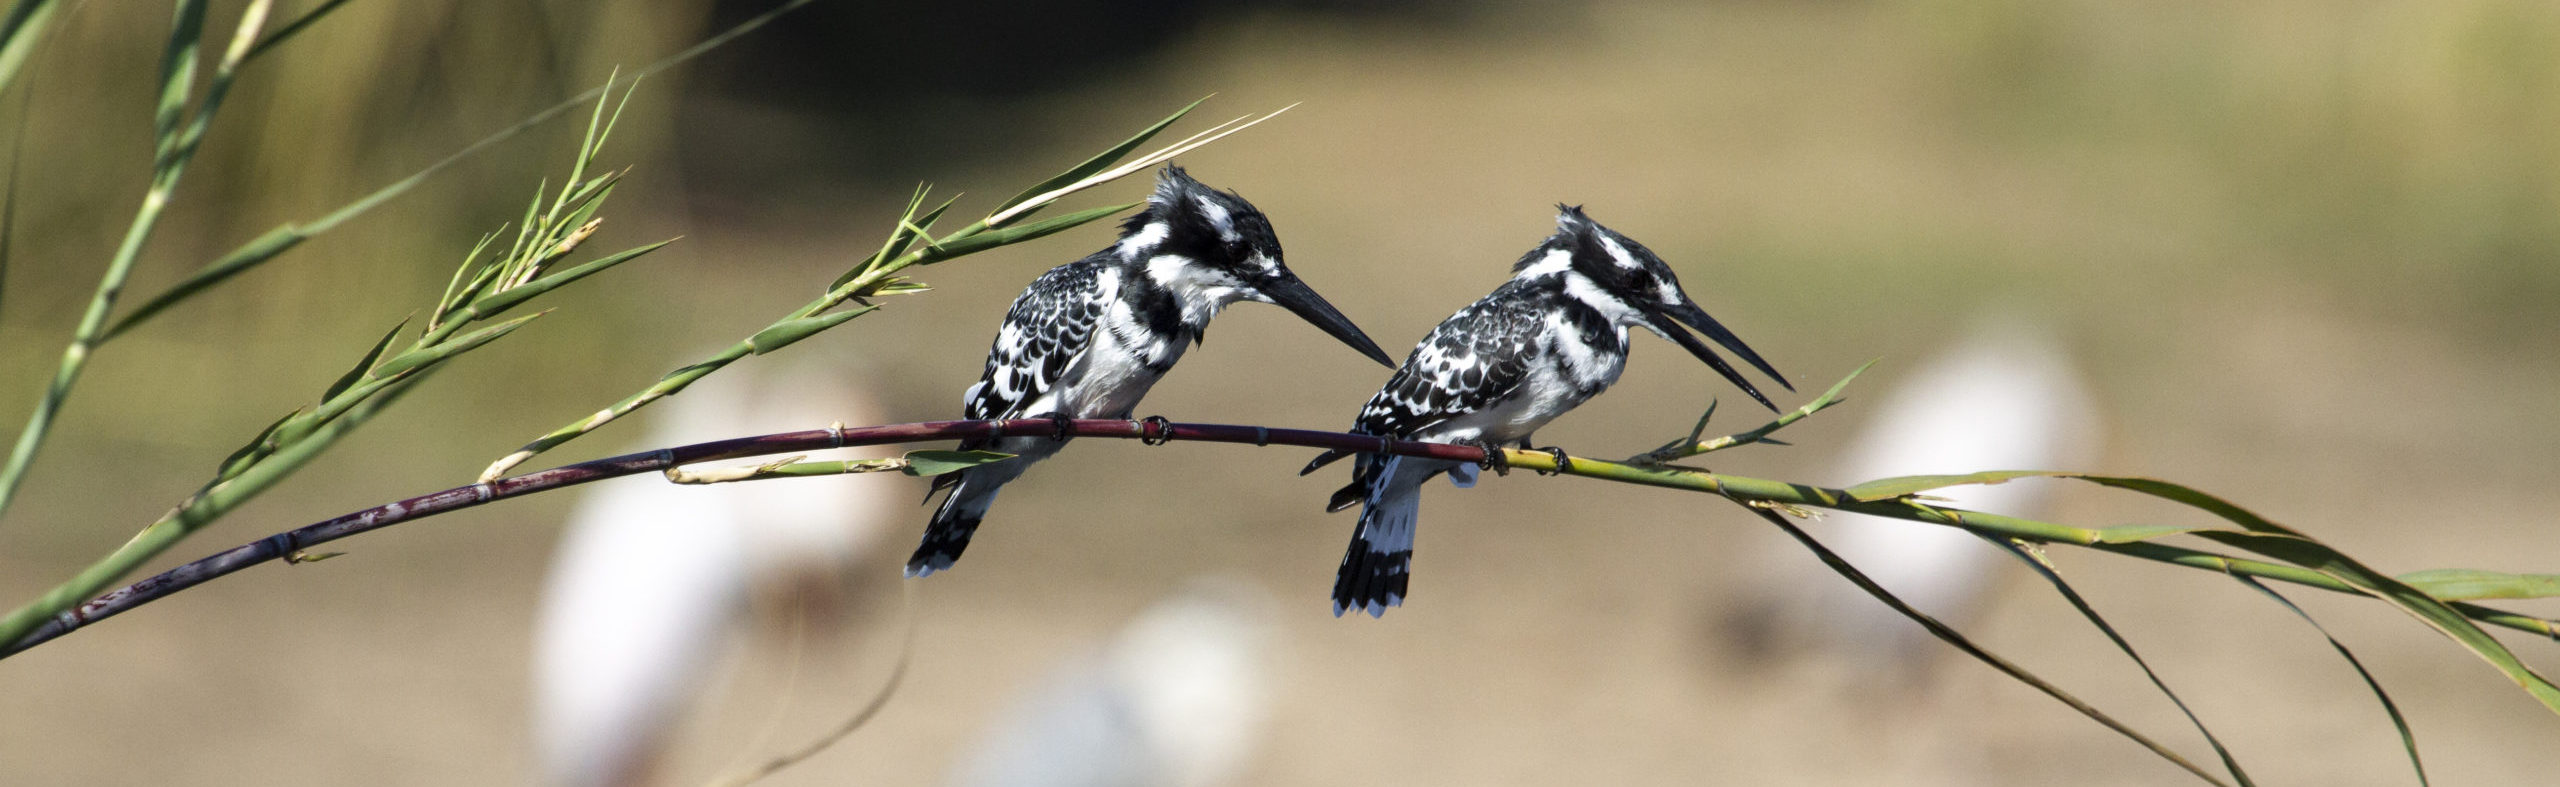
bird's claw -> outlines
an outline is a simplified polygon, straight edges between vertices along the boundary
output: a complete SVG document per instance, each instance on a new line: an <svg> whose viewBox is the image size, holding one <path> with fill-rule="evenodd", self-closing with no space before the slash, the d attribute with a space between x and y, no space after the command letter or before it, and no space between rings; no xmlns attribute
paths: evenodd
<svg viewBox="0 0 2560 787"><path fill-rule="evenodd" d="M1062 412L1051 412L1044 417L1052 422L1052 431L1049 437L1055 442L1065 442L1071 437L1074 421L1073 417Z"/></svg>
<svg viewBox="0 0 2560 787"><path fill-rule="evenodd" d="M1506 477L1510 467L1506 454L1501 446L1491 441L1474 441L1465 444L1480 449L1483 455L1477 464L1481 469L1492 470L1498 476Z"/></svg>
<svg viewBox="0 0 2560 787"><path fill-rule="evenodd" d="M1530 450L1543 452L1552 456L1555 464L1555 469L1537 471L1539 475L1558 475L1573 472L1572 460L1560 446L1550 446L1543 448L1526 448Z"/></svg>
<svg viewBox="0 0 2560 787"><path fill-rule="evenodd" d="M1150 446L1162 445L1169 442L1173 439L1173 430L1172 423L1166 418L1160 415L1150 415L1139 421L1142 425L1140 435L1141 442ZM1154 427L1153 436L1149 438L1146 426Z"/></svg>

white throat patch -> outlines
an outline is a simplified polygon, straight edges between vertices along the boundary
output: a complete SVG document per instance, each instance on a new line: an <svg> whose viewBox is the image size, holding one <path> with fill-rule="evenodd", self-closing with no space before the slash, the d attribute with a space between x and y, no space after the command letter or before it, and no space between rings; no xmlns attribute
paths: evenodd
<svg viewBox="0 0 2560 787"><path fill-rule="evenodd" d="M1144 250L1160 244L1169 237L1170 225L1160 220L1145 225L1135 232L1122 239L1115 247L1118 254L1125 257L1133 256Z"/></svg>
<svg viewBox="0 0 2560 787"><path fill-rule="evenodd" d="M1150 279L1173 294L1182 307L1184 323L1195 327L1204 326L1220 309L1246 297L1243 283L1228 274L1179 255L1165 254L1150 258L1146 264L1146 272Z"/></svg>

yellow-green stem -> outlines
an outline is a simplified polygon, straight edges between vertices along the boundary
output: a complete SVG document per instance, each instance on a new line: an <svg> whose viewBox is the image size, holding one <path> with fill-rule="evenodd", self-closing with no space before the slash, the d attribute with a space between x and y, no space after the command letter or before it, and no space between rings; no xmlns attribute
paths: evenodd
<svg viewBox="0 0 2560 787"><path fill-rule="evenodd" d="M2067 544L2164 563L2277 580L2342 593L2362 595L2356 587L2320 572L2283 564L2232 557L2204 551L2148 542L2111 543L2095 530L1994 514L1908 505L1898 501L1857 502L1838 489L1674 468L1656 468L1574 457L1560 469L1553 454L1505 448L1505 458L1513 468L1717 494L1736 500L1826 509L1944 525L1997 536ZM2456 607L2475 620L2560 639L2560 634L2549 621L2456 602Z"/></svg>

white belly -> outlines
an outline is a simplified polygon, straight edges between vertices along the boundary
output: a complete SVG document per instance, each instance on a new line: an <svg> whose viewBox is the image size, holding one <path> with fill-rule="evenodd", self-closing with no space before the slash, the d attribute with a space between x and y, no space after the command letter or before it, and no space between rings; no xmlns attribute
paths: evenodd
<svg viewBox="0 0 2560 787"><path fill-rule="evenodd" d="M1051 394L1052 409L1081 418L1129 418L1141 400L1162 375L1150 367L1150 361L1165 366L1178 359L1186 347L1178 342L1153 342L1138 346L1125 345L1118 332L1105 329L1095 332L1095 346L1086 351Z"/></svg>

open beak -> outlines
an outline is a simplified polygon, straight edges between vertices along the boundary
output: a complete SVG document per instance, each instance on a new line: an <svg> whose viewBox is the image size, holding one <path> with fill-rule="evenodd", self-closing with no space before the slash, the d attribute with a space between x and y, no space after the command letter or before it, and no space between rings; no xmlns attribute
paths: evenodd
<svg viewBox="0 0 2560 787"><path fill-rule="evenodd" d="M1276 280L1259 288L1272 302L1288 310L1368 357L1392 369L1395 365L1394 361L1353 323L1319 295L1292 274L1283 272Z"/></svg>
<svg viewBox="0 0 2560 787"><path fill-rule="evenodd" d="M1674 319L1700 331L1791 391L1793 386L1760 356L1693 302L1684 297L1679 305L1658 311L1648 310L1646 317L1656 331L1671 339L1719 373L1754 399L1775 412L1779 409L1723 359L1694 335L1673 323Z"/></svg>

